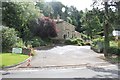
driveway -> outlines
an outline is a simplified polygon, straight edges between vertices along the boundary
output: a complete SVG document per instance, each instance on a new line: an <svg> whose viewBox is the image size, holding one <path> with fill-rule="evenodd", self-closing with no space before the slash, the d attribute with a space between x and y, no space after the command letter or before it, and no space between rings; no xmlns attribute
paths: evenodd
<svg viewBox="0 0 120 80"><path fill-rule="evenodd" d="M111 64L99 58L104 56L102 55L104 54L99 54L95 52L90 49L90 46L79 46L67 45L65 46L57 46L50 49L44 50L35 50L36 54L37 55L33 57L30 63L31 63L31 66L29 67L39 67L37 68L42 67L63 67L63 66L67 67L82 66L96 66L105 65L109 65ZM27 63L26 63L21 66L19 67L26 67Z"/></svg>

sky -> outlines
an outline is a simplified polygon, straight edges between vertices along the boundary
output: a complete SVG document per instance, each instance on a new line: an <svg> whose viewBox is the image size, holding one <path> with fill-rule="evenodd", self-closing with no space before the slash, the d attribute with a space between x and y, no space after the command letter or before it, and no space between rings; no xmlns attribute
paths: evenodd
<svg viewBox="0 0 120 80"><path fill-rule="evenodd" d="M70 5L74 6L79 10L85 10L87 7L89 11L90 10L93 8L89 6L93 3L93 0L44 0L48 2L51 1L59 1L65 5L68 6L72 6Z"/></svg>

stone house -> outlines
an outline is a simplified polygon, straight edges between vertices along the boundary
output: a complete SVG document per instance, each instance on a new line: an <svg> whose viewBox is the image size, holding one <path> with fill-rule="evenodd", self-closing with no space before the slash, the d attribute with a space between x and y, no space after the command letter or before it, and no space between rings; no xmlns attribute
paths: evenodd
<svg viewBox="0 0 120 80"><path fill-rule="evenodd" d="M53 39L63 40L73 38L81 38L80 33L76 31L75 30L75 26L67 22L62 20L63 19L58 19L60 20L54 20L56 23L56 27L58 31L57 35L59 35L55 38Z"/></svg>

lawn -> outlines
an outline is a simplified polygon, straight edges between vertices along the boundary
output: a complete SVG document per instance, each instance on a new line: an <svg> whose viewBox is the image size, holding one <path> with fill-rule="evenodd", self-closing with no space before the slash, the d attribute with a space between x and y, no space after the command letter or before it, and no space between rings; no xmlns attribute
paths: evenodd
<svg viewBox="0 0 120 80"><path fill-rule="evenodd" d="M25 60L30 56L21 54L9 53L3 53L1 54L0 55L0 66L8 66L12 65L17 64ZM2 64L1 65L1 63L2 63Z"/></svg>

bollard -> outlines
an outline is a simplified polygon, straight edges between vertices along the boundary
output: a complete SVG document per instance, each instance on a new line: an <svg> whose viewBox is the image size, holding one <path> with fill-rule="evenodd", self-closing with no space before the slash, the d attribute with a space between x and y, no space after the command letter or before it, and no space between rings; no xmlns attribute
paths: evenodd
<svg viewBox="0 0 120 80"><path fill-rule="evenodd" d="M27 67L31 66L30 62L30 58L28 61Z"/></svg>

